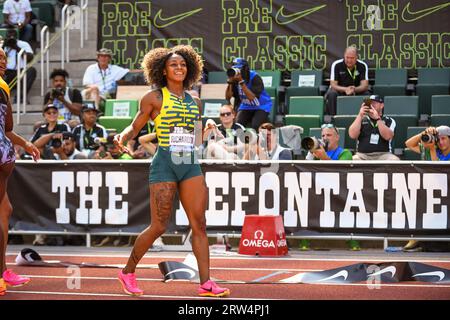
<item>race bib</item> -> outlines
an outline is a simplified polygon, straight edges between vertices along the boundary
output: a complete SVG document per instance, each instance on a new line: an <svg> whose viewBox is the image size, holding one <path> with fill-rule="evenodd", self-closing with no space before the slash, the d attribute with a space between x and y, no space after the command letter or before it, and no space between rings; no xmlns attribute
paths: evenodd
<svg viewBox="0 0 450 320"><path fill-rule="evenodd" d="M181 127L173 127L173 130L171 127L171 132L169 136L170 151L177 152L190 152L194 149L195 138L194 134L188 131Z"/></svg>

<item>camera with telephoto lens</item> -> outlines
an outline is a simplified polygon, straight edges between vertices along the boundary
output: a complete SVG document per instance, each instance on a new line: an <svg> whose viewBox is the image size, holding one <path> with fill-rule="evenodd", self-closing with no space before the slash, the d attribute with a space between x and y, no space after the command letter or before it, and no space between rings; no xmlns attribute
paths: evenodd
<svg viewBox="0 0 450 320"><path fill-rule="evenodd" d="M238 131L240 131L237 136L240 141L245 144L249 144L252 145L258 142L258 136L256 132L252 129L248 129L244 131L240 130Z"/></svg>
<svg viewBox="0 0 450 320"><path fill-rule="evenodd" d="M232 67L228 69L227 69L226 73L229 78L234 77L239 74L241 73L241 69L237 67L234 66Z"/></svg>
<svg viewBox="0 0 450 320"><path fill-rule="evenodd" d="M425 143L434 143L439 140L438 139L437 135L435 135L428 133L423 133L421 136L421 141Z"/></svg>
<svg viewBox="0 0 450 320"><path fill-rule="evenodd" d="M53 138L51 141L51 147L52 147L56 149L60 148L62 145L62 139L60 138ZM58 134L62 132L60 132L55 132L55 134Z"/></svg>
<svg viewBox="0 0 450 320"><path fill-rule="evenodd" d="M52 88L51 95L52 99L58 98L60 96L64 96L65 92L63 88L54 88L53 90Z"/></svg>
<svg viewBox="0 0 450 320"><path fill-rule="evenodd" d="M306 137L302 139L301 144L302 148L311 152L313 152L320 148L321 146L326 150L324 151L328 151L328 143L330 143L326 140L319 139L315 137Z"/></svg>

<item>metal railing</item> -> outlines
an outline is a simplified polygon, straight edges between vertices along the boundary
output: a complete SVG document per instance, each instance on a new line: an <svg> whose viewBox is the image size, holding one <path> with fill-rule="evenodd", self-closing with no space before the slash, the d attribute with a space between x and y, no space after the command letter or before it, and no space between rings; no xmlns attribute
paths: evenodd
<svg viewBox="0 0 450 320"><path fill-rule="evenodd" d="M80 6L73 6L65 5L62 10L61 21L61 31L56 34L50 39L49 30L48 26L44 26L41 30L40 35L41 44L40 49L40 53L28 64L25 63L25 67L21 67L18 63L17 79L16 77L17 87L17 124L20 124L20 118L21 114L26 114L27 93L26 86L27 77L25 72L40 60L41 66L41 95L44 95L45 90L49 88L50 84L49 75L50 63L49 52L52 45L61 37L61 68L64 68L64 61L70 62L69 55L70 30L72 30L71 26L79 22L81 48L84 48L84 40L88 40L88 4L89 0L81 0ZM26 60L26 54L21 49L16 60L21 61L21 54ZM80 19L77 21L77 15L73 13L78 11Z"/></svg>

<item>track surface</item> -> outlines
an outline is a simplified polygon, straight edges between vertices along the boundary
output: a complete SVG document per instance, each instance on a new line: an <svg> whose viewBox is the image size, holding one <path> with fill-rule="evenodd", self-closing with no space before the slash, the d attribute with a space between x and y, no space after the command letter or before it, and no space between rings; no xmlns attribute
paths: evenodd
<svg viewBox="0 0 450 320"><path fill-rule="evenodd" d="M403 282L392 284L382 284L375 288L370 288L367 283L341 284L287 284L277 282L301 272L326 270L361 262L415 261L450 269L450 254L423 254L407 255L400 253L394 255L381 252L362 252L358 254L340 251L334 254L330 252L323 254L303 254L295 253L285 257L264 258L243 256L238 254L224 255L211 255L211 277L234 282L221 285L231 288L231 295L228 299L258 300L273 299L314 300L393 300L397 299L410 300L450 300L450 284L438 284L419 282ZM116 277L119 269L111 268L82 268L78 269L46 267L30 267L16 266L14 261L21 247L12 247L7 254L7 266L20 274L31 277L32 281L23 287L9 288L6 294L0 300L60 300L175 299L203 300L196 293L198 284L186 281L175 281L164 283L157 264L162 261L183 261L188 252L169 252L149 253L143 258L137 271L138 283L145 293L139 298L129 296L123 293L121 286ZM75 250L64 247L35 247L45 261L57 260L76 263L89 263L121 265L127 262L128 249L116 251L112 250L79 248ZM247 283L255 280L259 283Z"/></svg>

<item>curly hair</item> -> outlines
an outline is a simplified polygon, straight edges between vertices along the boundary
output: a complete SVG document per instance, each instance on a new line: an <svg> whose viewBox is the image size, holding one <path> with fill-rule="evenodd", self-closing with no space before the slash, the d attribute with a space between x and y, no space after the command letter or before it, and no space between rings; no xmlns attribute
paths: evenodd
<svg viewBox="0 0 450 320"><path fill-rule="evenodd" d="M149 51L144 57L142 64L146 81L150 85L154 85L159 88L161 88L167 85L167 80L163 73L167 61L173 54L177 54L183 57L187 66L187 75L183 82L184 89L190 89L195 83L201 79L203 66L203 62L201 58L190 45L179 45L172 48L156 48Z"/></svg>
<svg viewBox="0 0 450 320"><path fill-rule="evenodd" d="M65 79L69 77L69 75L67 71L63 69L54 69L50 75L50 79L53 79L57 76L61 76L65 78Z"/></svg>

